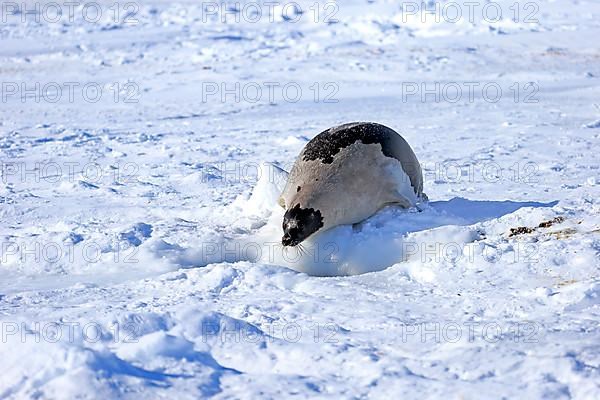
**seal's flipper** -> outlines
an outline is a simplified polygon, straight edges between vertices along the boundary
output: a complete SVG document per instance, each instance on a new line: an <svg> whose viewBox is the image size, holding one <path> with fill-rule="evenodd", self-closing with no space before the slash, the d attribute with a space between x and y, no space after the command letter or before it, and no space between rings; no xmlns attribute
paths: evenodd
<svg viewBox="0 0 600 400"><path fill-rule="evenodd" d="M388 203L391 204L395 204L400 206L404 208L410 208L414 206L414 202L412 202L402 193L398 190L394 190L393 193L393 200Z"/></svg>

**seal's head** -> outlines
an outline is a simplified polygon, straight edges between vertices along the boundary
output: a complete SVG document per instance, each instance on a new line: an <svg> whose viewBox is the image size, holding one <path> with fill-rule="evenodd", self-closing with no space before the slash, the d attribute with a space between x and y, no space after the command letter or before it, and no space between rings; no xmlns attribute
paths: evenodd
<svg viewBox="0 0 600 400"><path fill-rule="evenodd" d="M323 227L323 217L320 211L312 208L301 208L299 204L296 204L295 206L286 211L283 221L283 227L284 235L282 239L282 244L285 246L295 246L299 244L322 227Z"/></svg>

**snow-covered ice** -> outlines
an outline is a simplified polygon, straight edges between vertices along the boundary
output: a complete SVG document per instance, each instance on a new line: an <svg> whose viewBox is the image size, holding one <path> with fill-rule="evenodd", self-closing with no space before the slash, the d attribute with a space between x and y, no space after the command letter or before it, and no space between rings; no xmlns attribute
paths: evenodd
<svg viewBox="0 0 600 400"><path fill-rule="evenodd" d="M147 1L63 4L61 16L50 2L0 2L0 398L466 398L600 398L600 46L600 3L592 0L475 2L370 0L267 2ZM389 207L359 225L338 227L310 239L303 255L280 247L282 210L276 202L294 159L307 141L326 128L350 121L375 121L391 127L405 136L422 164L429 202L412 211Z"/></svg>

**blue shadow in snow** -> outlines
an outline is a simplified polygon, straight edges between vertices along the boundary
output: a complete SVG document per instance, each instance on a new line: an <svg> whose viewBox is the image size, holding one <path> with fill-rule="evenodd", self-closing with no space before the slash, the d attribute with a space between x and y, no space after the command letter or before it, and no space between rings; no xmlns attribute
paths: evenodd
<svg viewBox="0 0 600 400"><path fill-rule="evenodd" d="M531 207L535 208L544 207L552 207L559 203L556 201L546 203L538 202L493 201L483 201L471 200L459 197L446 201L437 201L429 203L430 207L439 212L458 217L463 220L465 225L469 225L488 220L498 218L516 211L524 207Z"/></svg>

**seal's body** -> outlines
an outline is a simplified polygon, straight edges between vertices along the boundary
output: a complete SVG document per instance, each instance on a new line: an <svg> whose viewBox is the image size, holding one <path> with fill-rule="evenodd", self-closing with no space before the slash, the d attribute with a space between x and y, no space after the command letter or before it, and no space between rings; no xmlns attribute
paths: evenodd
<svg viewBox="0 0 600 400"><path fill-rule="evenodd" d="M347 124L328 129L315 137L303 149L290 172L287 184L280 198L280 203L286 210L283 222L284 235L282 241L284 246L295 246L317 231L325 230L338 225L357 223L371 216L386 205L394 203L406 208L414 206L422 195L423 183L421 167L414 153L406 141L395 131L380 124L359 122Z"/></svg>

